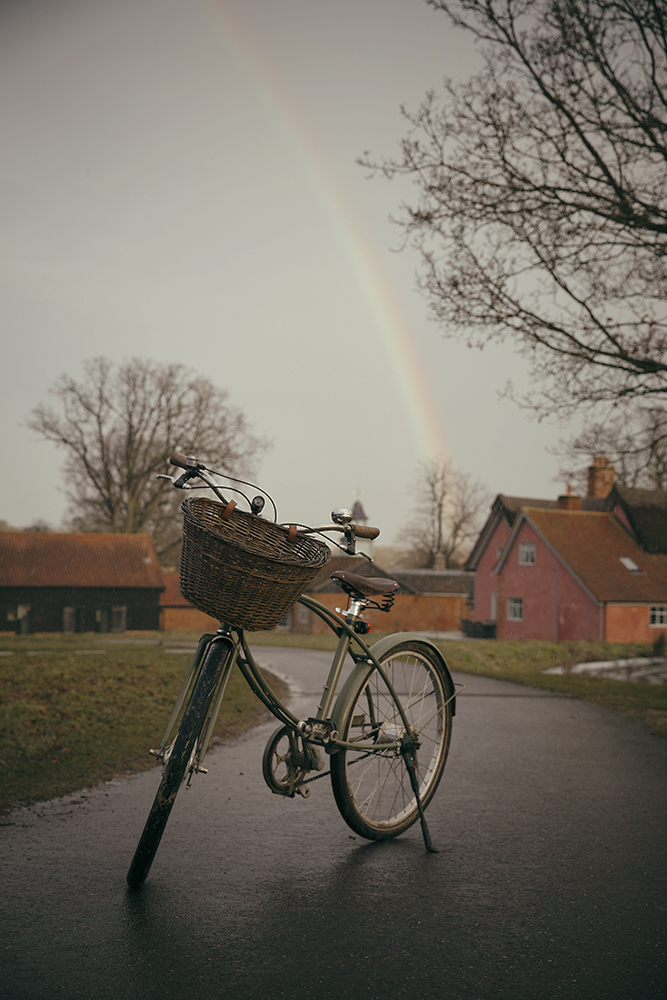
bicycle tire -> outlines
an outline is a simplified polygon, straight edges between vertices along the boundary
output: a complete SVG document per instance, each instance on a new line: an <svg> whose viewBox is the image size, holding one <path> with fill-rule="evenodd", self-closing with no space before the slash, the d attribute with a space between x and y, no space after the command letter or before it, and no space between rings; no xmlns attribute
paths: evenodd
<svg viewBox="0 0 667 1000"><path fill-rule="evenodd" d="M420 741L418 755L420 800L424 809L433 797L443 773L451 739L453 686L447 669L436 650L427 644L416 640L400 642L386 651L379 660L403 705L406 714ZM331 756L331 782L336 803L343 819L354 832L370 840L390 839L407 830L420 816L403 757L395 751L380 752L346 750L339 751ZM362 673L349 700L349 707L338 724L340 739L347 742L394 742L405 734L403 723L390 692L378 671L370 669Z"/></svg>
<svg viewBox="0 0 667 1000"><path fill-rule="evenodd" d="M206 656L185 711L168 759L164 764L162 778L126 878L128 886L134 890L142 885L148 875L167 823L178 792L188 770L198 741L206 722L213 693L232 648L228 642L213 642Z"/></svg>

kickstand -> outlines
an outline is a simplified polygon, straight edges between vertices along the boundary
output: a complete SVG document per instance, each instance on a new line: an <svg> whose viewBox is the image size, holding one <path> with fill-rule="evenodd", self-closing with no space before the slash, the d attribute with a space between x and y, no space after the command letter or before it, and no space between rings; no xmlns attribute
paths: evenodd
<svg viewBox="0 0 667 1000"><path fill-rule="evenodd" d="M439 853L432 843L420 797L417 773L417 762L415 750L405 741L402 748L402 753L409 776L412 788L416 799L425 848L427 852L435 853Z"/></svg>

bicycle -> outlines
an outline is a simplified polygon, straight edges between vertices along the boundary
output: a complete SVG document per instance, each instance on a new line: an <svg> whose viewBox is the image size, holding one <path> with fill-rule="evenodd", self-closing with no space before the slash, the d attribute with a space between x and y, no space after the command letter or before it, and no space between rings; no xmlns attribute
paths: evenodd
<svg viewBox="0 0 667 1000"><path fill-rule="evenodd" d="M456 698L455 686L442 654L429 639L409 633L390 634L370 647L363 641L370 628L361 615L368 606L389 611L399 584L386 578L367 577L343 570L331 574L349 598L347 610L334 612L303 592L332 555L328 544L313 535L343 534L344 544L334 543L346 553L355 554L356 538L377 538L380 529L352 524L352 511L340 507L332 512L332 523L316 527L278 524L275 502L264 490L250 500L238 487L253 485L211 470L195 458L175 452L169 461L184 470L179 479L163 475L177 488L192 489L191 480L200 479L219 499L198 496L183 502L184 528L181 562L181 592L194 606L221 621L218 632L202 634L159 748L150 751L164 764L161 782L127 875L128 886L136 890L146 879L181 784L206 771L203 764L232 668L237 665L250 688L281 724L267 741L262 763L263 777L273 794L308 797L310 782L329 775L336 804L345 822L357 834L372 841L393 838L420 820L425 848L434 852L424 813L442 777L449 748ZM276 696L254 659L243 630L273 629L297 600L320 618L339 638L316 715L299 719ZM223 494L222 489L239 493L250 507L247 512ZM336 693L347 656L353 660L352 671ZM268 498L273 508L273 521L260 516ZM326 772L321 750L331 759ZM224 487L211 476L229 480Z"/></svg>

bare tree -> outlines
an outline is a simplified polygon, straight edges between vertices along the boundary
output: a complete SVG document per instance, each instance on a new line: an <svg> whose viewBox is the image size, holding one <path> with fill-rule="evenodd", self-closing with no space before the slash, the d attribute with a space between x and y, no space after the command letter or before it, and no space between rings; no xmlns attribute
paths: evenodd
<svg viewBox="0 0 667 1000"><path fill-rule="evenodd" d="M367 153L360 162L390 178L401 174L413 180L419 193L400 218L406 240L418 248L423 264L421 286L447 335L463 335L471 347L509 339L529 360L541 391L524 396L522 402L541 412L568 414L577 406L630 398L651 399L667 394L667 9L664 0L428 0L430 5L479 40L486 66L463 85L447 82L443 101L430 92L416 113L403 112L411 127L396 158L379 162Z"/></svg>
<svg viewBox="0 0 667 1000"><path fill-rule="evenodd" d="M53 530L50 524L45 519L37 518L27 526L21 529L25 533L49 533Z"/></svg>
<svg viewBox="0 0 667 1000"><path fill-rule="evenodd" d="M265 448L265 442L252 434L242 413L227 403L228 394L206 379L180 365L163 365L136 358L115 367L110 360L101 357L86 361L82 381L63 374L51 391L56 407L41 405L31 412L27 426L66 450L65 475L69 525L73 530L140 533L152 533L158 554L163 562L172 562L180 539L178 508L184 496L154 478L167 470L169 456L175 448L188 453L195 451L200 458L231 473L245 473Z"/></svg>
<svg viewBox="0 0 667 1000"><path fill-rule="evenodd" d="M447 462L430 460L421 464L415 488L417 501L403 540L411 548L411 562L418 567L440 569L460 567L465 560L467 549L478 533L480 517L488 504L488 497L482 486L465 474L459 473Z"/></svg>
<svg viewBox="0 0 667 1000"><path fill-rule="evenodd" d="M596 456L606 455L616 472L615 480L622 485L652 489L667 490L667 409L657 406L646 406L624 411L603 422L590 423L579 435L561 444L560 455L562 463L558 479L568 482L585 491L587 480L587 470Z"/></svg>

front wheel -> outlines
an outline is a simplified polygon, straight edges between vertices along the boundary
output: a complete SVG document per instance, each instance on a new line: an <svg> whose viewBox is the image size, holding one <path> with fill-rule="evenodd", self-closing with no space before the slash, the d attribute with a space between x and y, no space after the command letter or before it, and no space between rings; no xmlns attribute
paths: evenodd
<svg viewBox="0 0 667 1000"><path fill-rule="evenodd" d="M409 828L420 816L403 756L394 750L382 751L382 743L394 743L408 735L395 702L380 673L375 669L361 675L356 689L350 697L349 707L339 725L339 738L346 742L358 742L366 745L366 749L337 751L331 758L331 780L336 803L343 818L356 833L371 840L391 839ZM443 772L451 739L453 691L450 678L437 652L427 644L416 640L402 642L386 651L379 660L403 707L409 723L419 739L420 746L417 754L420 803L425 808L435 792ZM375 744L376 749L368 749L369 744Z"/></svg>
<svg viewBox="0 0 667 1000"><path fill-rule="evenodd" d="M230 647L227 642L215 641L210 646L168 757L165 762L161 782L129 869L127 875L128 886L132 889L138 888L146 879L158 848L177 794L187 772L195 768L197 744L204 729L213 695L223 670L230 657Z"/></svg>

